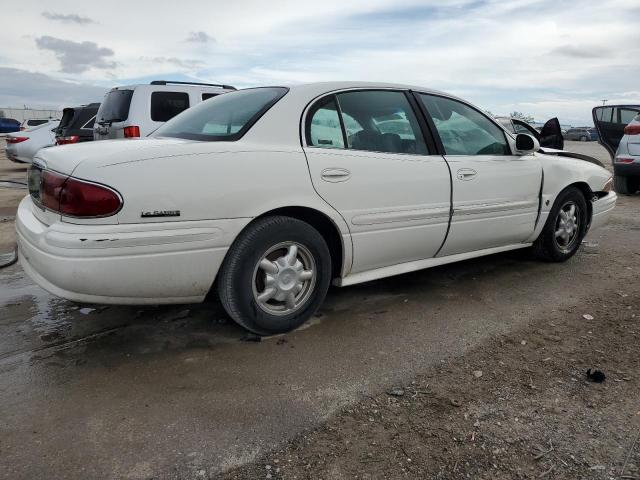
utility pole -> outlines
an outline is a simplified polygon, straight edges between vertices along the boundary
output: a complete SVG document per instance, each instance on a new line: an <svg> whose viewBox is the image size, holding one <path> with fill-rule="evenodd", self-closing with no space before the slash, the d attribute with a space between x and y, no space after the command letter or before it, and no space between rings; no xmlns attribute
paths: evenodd
<svg viewBox="0 0 640 480"><path fill-rule="evenodd" d="M604 106L608 100L609 99L602 99L602 103L603 101L602 105Z"/></svg>

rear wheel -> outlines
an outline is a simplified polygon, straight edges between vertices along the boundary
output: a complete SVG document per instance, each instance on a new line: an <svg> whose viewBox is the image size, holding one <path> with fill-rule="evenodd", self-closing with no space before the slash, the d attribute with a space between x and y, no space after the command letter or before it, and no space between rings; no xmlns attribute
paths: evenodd
<svg viewBox="0 0 640 480"><path fill-rule="evenodd" d="M285 332L297 328L313 315L325 297L331 278L331 260L328 248L321 234L308 224L290 217L274 216L257 220L241 234L229 251L219 275L218 289L221 301L226 311L237 323L258 334L272 334Z"/></svg>
<svg viewBox="0 0 640 480"><path fill-rule="evenodd" d="M614 188L617 193L621 194L628 195L632 194L636 192L638 188L638 177L634 177L614 175Z"/></svg>
<svg viewBox="0 0 640 480"><path fill-rule="evenodd" d="M586 136L581 136L580 139L581 142L586 142L588 140Z"/></svg>
<svg viewBox="0 0 640 480"><path fill-rule="evenodd" d="M588 218L587 204L584 196L580 190L574 187L569 187L558 195L543 230L533 246L533 250L536 256L544 260L558 262L566 261L576 253L586 233Z"/></svg>

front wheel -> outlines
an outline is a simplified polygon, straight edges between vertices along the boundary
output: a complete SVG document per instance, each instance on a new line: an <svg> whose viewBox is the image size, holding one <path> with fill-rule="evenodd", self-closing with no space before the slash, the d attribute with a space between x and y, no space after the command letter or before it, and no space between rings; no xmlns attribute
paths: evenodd
<svg viewBox="0 0 640 480"><path fill-rule="evenodd" d="M558 195L545 225L540 235L534 243L533 248L534 253L537 257L547 261L560 262L568 260L576 253L587 231L588 219L587 205L583 193L575 187L569 187Z"/></svg>
<svg viewBox="0 0 640 480"><path fill-rule="evenodd" d="M318 231L305 222L290 217L274 216L260 219L249 225L236 241L228 252L218 277L218 289L221 301L228 314L239 324L252 332L263 335L287 332L298 327L314 314L326 295L331 277L331 256L325 241Z"/></svg>
<svg viewBox="0 0 640 480"><path fill-rule="evenodd" d="M580 139L581 142L586 142L588 140L586 136L581 136Z"/></svg>

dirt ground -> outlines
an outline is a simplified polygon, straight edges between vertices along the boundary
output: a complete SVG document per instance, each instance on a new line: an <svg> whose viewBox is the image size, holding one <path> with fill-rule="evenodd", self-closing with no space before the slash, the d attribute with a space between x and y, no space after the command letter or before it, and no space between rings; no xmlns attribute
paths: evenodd
<svg viewBox="0 0 640 480"><path fill-rule="evenodd" d="M538 318L525 328L495 338L472 349L462 357L440 365L404 384L390 387L386 392L375 395L345 409L320 428L300 435L285 447L268 454L258 462L228 473L226 479L280 478L284 479L465 478L488 479L545 478L640 479L640 446L637 442L640 431L640 357L637 352L640 336L640 283L637 278L640 261L636 252L624 277L609 277L609 281L620 283L615 294L593 299L577 308L552 310L549 315ZM587 379L587 369L599 369L607 376L602 384Z"/></svg>
<svg viewBox="0 0 640 480"><path fill-rule="evenodd" d="M640 383L638 345L640 310L640 196L621 197L608 226L590 234L580 253L562 265L533 261L520 252L500 254L331 291L316 317L304 329L250 343L244 331L231 322L215 300L199 305L140 308L74 304L55 297L35 286L17 264L0 270L0 479L141 479L365 478L504 479L521 478L640 479ZM26 191L0 187L0 252L13 246L13 220L17 203ZM0 180L24 181L25 168L5 161L0 144ZM567 148L607 159L606 154L597 144L568 142ZM588 382L585 372L590 368L605 372L604 383Z"/></svg>

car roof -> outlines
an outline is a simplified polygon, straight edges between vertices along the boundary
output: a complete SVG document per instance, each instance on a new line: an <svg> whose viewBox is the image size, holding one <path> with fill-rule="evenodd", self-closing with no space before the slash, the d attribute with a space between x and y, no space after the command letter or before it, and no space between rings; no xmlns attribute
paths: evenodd
<svg viewBox="0 0 640 480"><path fill-rule="evenodd" d="M173 91L182 89L189 90L226 91L234 91L232 88L224 88L229 86L222 86L195 84L185 84L168 82L165 84L158 84L146 83L126 85L121 85L111 88L108 92L119 90L135 90L144 89L158 91Z"/></svg>
<svg viewBox="0 0 640 480"><path fill-rule="evenodd" d="M386 89L409 90L442 96L458 100L481 111L483 110L474 106L469 102L453 95L433 89L405 84L361 81L334 81L332 82L318 82L289 85L271 86L271 88L287 88L288 92L267 111L252 127L243 138L243 141L256 142L267 144L284 144L300 146L300 115L307 107L311 103L318 98L337 91L355 89Z"/></svg>

